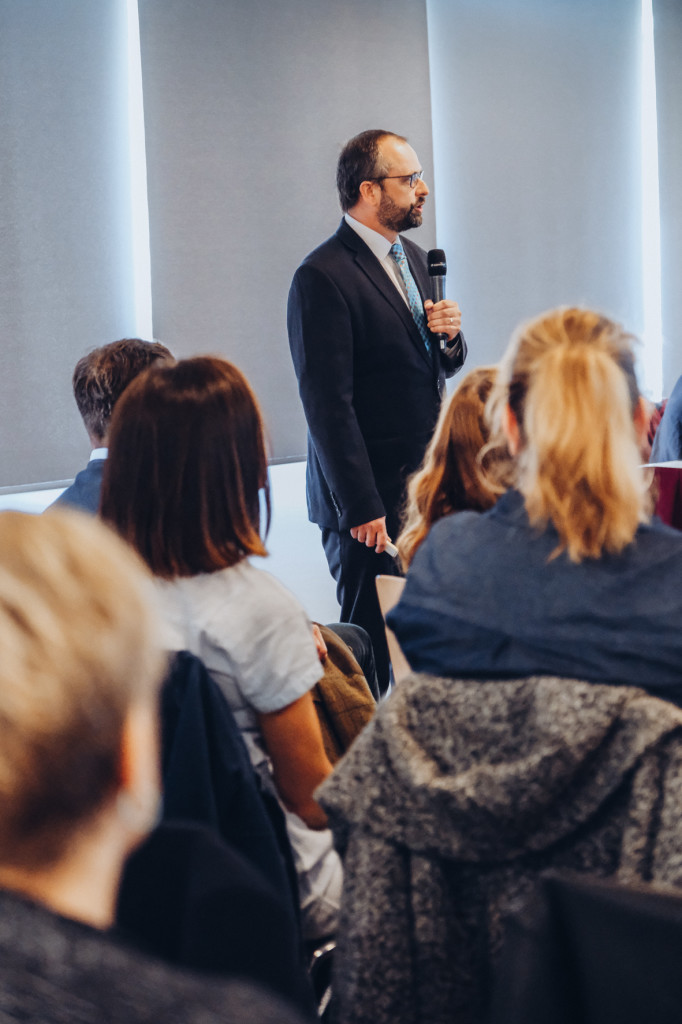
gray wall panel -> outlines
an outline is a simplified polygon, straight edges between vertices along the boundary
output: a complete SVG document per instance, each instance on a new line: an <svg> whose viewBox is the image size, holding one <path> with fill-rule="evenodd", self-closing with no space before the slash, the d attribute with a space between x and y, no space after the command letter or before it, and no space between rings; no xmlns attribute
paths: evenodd
<svg viewBox="0 0 682 1024"><path fill-rule="evenodd" d="M662 310L664 343L663 362L664 395L668 395L682 371L682 5L679 0L654 0L653 5L656 60L660 197L662 277Z"/></svg>
<svg viewBox="0 0 682 1024"><path fill-rule="evenodd" d="M350 136L369 127L382 127L409 135L431 180L432 165L429 79L425 5L411 0L325 0L139 0L149 191L154 333L179 355L216 351L235 361L249 377L266 412L275 458L304 455L305 429L286 339L286 297L293 272L304 255L335 230L341 217L334 187L335 167L340 147ZM414 238L427 248L434 244L433 202L430 215Z"/></svg>
<svg viewBox="0 0 682 1024"><path fill-rule="evenodd" d="M439 243L449 254L451 292L459 299L470 345L471 365L497 361L518 322L558 304L590 304L623 320L635 332L642 328L639 147L639 0L459 0L428 0Z"/></svg>
<svg viewBox="0 0 682 1024"><path fill-rule="evenodd" d="M80 0L33 0L29 3L6 0L0 4L0 168L3 198L0 208L0 417L0 488L70 478L87 460L89 445L71 394L71 376L76 360L89 349L131 331L132 324L126 130L125 109L120 100L125 83L125 62L119 58L125 36L124 5L112 0L84 3Z"/></svg>

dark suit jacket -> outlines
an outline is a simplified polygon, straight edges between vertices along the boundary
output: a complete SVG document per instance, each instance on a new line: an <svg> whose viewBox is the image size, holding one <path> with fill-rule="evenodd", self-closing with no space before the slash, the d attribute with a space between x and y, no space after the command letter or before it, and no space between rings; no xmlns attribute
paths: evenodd
<svg viewBox="0 0 682 1024"><path fill-rule="evenodd" d="M295 273L288 302L288 327L291 350L309 430L307 481L309 518L323 527L344 530L397 510L401 504L406 476L418 468L437 419L446 376L451 376L463 363L467 348L461 333L442 357L436 343L430 356L405 302L368 246L343 220L336 233L308 256ZM406 238L401 238L410 268L423 298L431 296L425 252Z"/></svg>
<svg viewBox="0 0 682 1024"><path fill-rule="evenodd" d="M86 467L78 473L72 484L53 502L53 506L71 506L93 514L98 513L103 473L106 459L98 459L90 460Z"/></svg>

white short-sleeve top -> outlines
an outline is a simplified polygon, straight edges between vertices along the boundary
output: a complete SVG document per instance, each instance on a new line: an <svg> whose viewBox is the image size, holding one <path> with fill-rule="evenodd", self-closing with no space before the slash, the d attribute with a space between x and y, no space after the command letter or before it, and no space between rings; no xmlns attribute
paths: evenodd
<svg viewBox="0 0 682 1024"><path fill-rule="evenodd" d="M207 574L157 581L162 612L167 628L166 644L169 650L188 650L199 657L224 694L246 741L252 761L256 766L267 759L255 713L281 710L308 692L322 676L323 671L313 639L310 621L294 596L270 574L244 560L235 566Z"/></svg>

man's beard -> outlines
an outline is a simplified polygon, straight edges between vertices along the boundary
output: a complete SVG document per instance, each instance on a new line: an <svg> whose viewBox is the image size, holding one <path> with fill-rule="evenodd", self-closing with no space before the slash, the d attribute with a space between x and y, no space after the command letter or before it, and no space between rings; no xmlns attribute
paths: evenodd
<svg viewBox="0 0 682 1024"><path fill-rule="evenodd" d="M422 225L422 212L415 202L408 208L401 207L382 190L382 196L377 215L379 222L385 227L393 231L400 232Z"/></svg>

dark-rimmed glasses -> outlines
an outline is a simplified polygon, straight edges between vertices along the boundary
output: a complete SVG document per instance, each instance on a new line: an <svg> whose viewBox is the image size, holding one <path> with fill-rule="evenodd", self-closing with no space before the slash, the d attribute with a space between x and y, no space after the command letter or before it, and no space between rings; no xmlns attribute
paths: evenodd
<svg viewBox="0 0 682 1024"><path fill-rule="evenodd" d="M423 180L423 170L419 170L408 175L394 175L390 176L386 175L374 178L368 179L372 181L379 182L383 180L396 179L400 178L407 180L410 188L414 188L419 180Z"/></svg>

